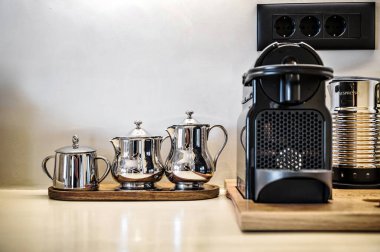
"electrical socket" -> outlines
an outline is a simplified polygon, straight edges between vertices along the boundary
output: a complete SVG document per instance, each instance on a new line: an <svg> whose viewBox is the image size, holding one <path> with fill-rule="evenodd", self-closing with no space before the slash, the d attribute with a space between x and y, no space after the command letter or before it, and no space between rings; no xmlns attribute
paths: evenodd
<svg viewBox="0 0 380 252"><path fill-rule="evenodd" d="M262 50L267 46L273 42L303 42L307 43L316 49L375 49L375 2L358 2L356 3L314 3L292 4L257 4L257 50Z"/></svg>

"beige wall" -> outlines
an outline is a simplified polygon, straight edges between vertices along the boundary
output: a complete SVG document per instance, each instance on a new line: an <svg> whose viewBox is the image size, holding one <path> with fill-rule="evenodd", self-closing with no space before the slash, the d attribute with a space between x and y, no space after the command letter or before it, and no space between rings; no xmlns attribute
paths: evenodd
<svg viewBox="0 0 380 252"><path fill-rule="evenodd" d="M213 183L222 184L224 179L235 177L236 120L240 111L241 87L241 76L254 62L258 54L256 50L256 4L282 1L214 0L151 1L145 0L126 1L122 0L72 0L58 1L0 0L0 187L29 187L44 188L51 184L40 168L41 160L59 147L69 145L73 134L79 134L82 144L97 148L99 154L112 158L113 151L108 139L126 133L132 128L134 119L143 119L145 129L155 134L164 134L166 127L182 120L184 111L191 108L200 121L213 124L222 124L228 129L230 136L229 143L221 156ZM363 75L380 77L380 50L369 51L319 51L326 65L333 67L338 75ZM215 152L220 134L214 134L210 140L210 150ZM377 49L379 45L378 39L379 26L377 26ZM377 14L380 7L378 1Z"/></svg>

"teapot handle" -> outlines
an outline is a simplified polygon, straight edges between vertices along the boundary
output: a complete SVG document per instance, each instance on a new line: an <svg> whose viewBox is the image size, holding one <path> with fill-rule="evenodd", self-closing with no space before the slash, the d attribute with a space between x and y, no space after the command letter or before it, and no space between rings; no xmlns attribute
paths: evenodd
<svg viewBox="0 0 380 252"><path fill-rule="evenodd" d="M42 168L45 174L52 180L53 180L53 175L52 177L48 170L46 165L49 159L56 157L53 155L51 155L43 159L42 164Z"/></svg>
<svg viewBox="0 0 380 252"><path fill-rule="evenodd" d="M168 155L165 160L164 165L166 167L171 155L172 155L172 152L173 148L171 143L170 145L170 150L168 154ZM172 138L168 135L164 137L161 142L162 143L167 139L169 138L172 143L171 139ZM161 146L162 148L162 145Z"/></svg>
<svg viewBox="0 0 380 252"><path fill-rule="evenodd" d="M223 131L225 138L225 140L223 144L217 153L213 161L215 168L216 168L217 161L221 153L225 147L227 143L228 139L228 134L226 129L221 125L215 125L210 128L209 128L207 136L209 135L210 131L214 128L219 128Z"/></svg>
<svg viewBox="0 0 380 252"><path fill-rule="evenodd" d="M110 171L111 165L108 159L102 156L98 156L94 159L96 160L99 159L103 160L106 164L106 169L104 173L101 178L99 178L97 182L99 183L103 181L107 176Z"/></svg>

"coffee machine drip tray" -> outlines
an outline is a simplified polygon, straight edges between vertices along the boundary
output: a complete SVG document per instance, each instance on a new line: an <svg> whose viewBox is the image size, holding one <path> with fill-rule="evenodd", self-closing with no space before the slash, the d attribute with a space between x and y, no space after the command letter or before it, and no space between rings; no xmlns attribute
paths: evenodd
<svg viewBox="0 0 380 252"><path fill-rule="evenodd" d="M256 189L254 195L258 202L267 203L292 203L296 202L309 203L315 203L326 202L330 199L331 175L331 170L304 170L298 171L271 169L258 169L255 175L255 181Z"/></svg>

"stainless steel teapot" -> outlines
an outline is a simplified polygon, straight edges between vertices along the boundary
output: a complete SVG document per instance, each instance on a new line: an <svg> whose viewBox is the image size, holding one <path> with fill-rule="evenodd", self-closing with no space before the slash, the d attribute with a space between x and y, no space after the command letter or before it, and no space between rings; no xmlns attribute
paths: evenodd
<svg viewBox="0 0 380 252"><path fill-rule="evenodd" d="M176 190L184 190L201 189L203 188L203 184L209 181L215 172L217 161L228 140L228 135L226 129L220 125L215 125L211 127L209 124L202 124L192 118L193 111L186 111L187 117L182 124L169 126L167 130L171 140L171 150L165 164L166 168L165 173L170 181L176 184ZM219 128L223 131L225 138L224 142L214 158L212 158L207 146L208 137L210 132L213 128Z"/></svg>
<svg viewBox="0 0 380 252"><path fill-rule="evenodd" d="M56 154L46 157L42 162L42 168L48 177L53 180L53 187L57 189L70 190L97 190L100 182L104 180L110 171L110 162L104 157L96 155L96 150L90 147L83 146L79 146L79 139L77 135L74 135L72 139L73 145L60 148L56 150ZM97 161L99 159L103 160L106 164L106 169L103 175L99 179ZM55 163L53 176L48 172L47 163L50 158L55 158Z"/></svg>
<svg viewBox="0 0 380 252"><path fill-rule="evenodd" d="M163 139L161 136L152 136L143 129L141 127L142 121L135 121L136 128L129 133L126 137L116 137L110 140L115 150L115 156L111 168L111 172L114 179L121 184L120 190L123 190L154 189L154 183L158 181L162 178L164 171L164 166L162 161L160 152Z"/></svg>

